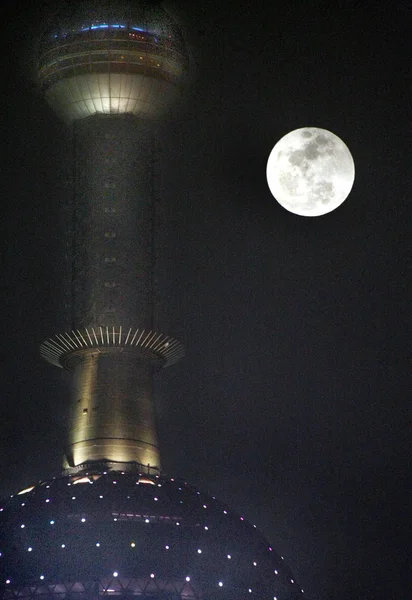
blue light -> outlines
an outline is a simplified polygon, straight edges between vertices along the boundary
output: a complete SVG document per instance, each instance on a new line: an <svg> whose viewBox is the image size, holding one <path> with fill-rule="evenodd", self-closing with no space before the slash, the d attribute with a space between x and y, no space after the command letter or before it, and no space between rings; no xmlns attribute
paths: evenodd
<svg viewBox="0 0 412 600"><path fill-rule="evenodd" d="M138 27L132 26L131 29L139 31L144 32L144 29Z"/></svg>
<svg viewBox="0 0 412 600"><path fill-rule="evenodd" d="M98 29L108 28L110 26L107 24L104 24L100 25L93 25L89 28L93 30Z"/></svg>

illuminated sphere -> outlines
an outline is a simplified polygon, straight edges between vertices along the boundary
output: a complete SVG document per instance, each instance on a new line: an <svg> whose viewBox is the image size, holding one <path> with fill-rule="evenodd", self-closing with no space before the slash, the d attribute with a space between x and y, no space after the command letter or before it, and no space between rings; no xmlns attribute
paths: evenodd
<svg viewBox="0 0 412 600"><path fill-rule="evenodd" d="M66 124L96 114L130 114L143 118L156 119L164 115L179 96L187 74L188 60L181 32L167 12L159 6L150 6L146 3L124 6L114 3L88 2L84 7L73 10L70 2L65 12L56 16L56 23L51 22L41 36L38 48L37 76L41 88L48 102Z"/></svg>
<svg viewBox="0 0 412 600"><path fill-rule="evenodd" d="M355 174L354 161L348 148L339 137L327 130L314 127L305 127L291 132L280 139L271 151L268 159L266 172L268 185L272 194L281 205L290 212L303 216L321 216L334 210L344 202L352 188Z"/></svg>
<svg viewBox="0 0 412 600"><path fill-rule="evenodd" d="M109 595L169 600L294 600L303 596L286 564L256 528L224 504L179 480L128 472L109 471L77 475L66 475L42 482L17 494L1 505L0 520L0 600L39 598L87 600Z"/></svg>

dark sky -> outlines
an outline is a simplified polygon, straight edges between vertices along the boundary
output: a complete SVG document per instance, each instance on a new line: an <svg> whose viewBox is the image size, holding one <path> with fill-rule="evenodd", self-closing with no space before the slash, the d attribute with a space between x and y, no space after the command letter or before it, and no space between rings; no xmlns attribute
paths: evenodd
<svg viewBox="0 0 412 600"><path fill-rule="evenodd" d="M409 341L411 201L410 37L411 11L406 2L286 2L206 1L179 4L191 31L197 72L184 110L176 121L164 127L161 145L161 225L158 238L160 303L159 325L184 340L188 357L162 373L157 383L157 404L164 468L217 495L258 525L289 564L312 600L387 599L410 598L410 400ZM1 287L3 368L0 410L0 494L6 494L60 471L68 383L60 371L40 361L39 342L62 328L63 243L58 209L65 198L64 129L27 78L25 42L39 14L36 6L21 2L2 10L1 107L0 120L2 263ZM343 139L355 157L356 179L351 195L339 209L321 218L296 217L279 206L266 187L265 169L268 154L281 136L304 125L329 129Z"/></svg>

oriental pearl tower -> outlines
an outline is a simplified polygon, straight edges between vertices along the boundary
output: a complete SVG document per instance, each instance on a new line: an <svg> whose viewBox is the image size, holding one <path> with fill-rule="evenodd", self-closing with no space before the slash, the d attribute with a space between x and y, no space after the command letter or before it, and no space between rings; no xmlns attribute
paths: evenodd
<svg viewBox="0 0 412 600"><path fill-rule="evenodd" d="M67 327L42 343L41 354L48 362L71 373L70 415L64 447L63 473L27 486L0 505L0 600L22 599L91 600L105 596L165 600L295 600L303 595L287 565L256 527L223 503L186 483L162 473L152 388L153 374L180 359L184 352L182 344L166 332L158 331L154 322L154 216L156 172L153 166L159 120L171 113L188 83L189 57L182 33L168 10L158 3L132 2L125 4L94 2L78 6L71 3L47 24L38 45L37 83L48 104L66 124L70 143L71 192L69 205L67 259Z"/></svg>

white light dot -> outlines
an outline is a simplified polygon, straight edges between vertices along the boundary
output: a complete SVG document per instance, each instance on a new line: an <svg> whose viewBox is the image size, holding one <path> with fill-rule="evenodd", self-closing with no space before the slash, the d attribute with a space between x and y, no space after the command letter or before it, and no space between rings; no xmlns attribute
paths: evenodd
<svg viewBox="0 0 412 600"><path fill-rule="evenodd" d="M147 517L145 520L145 523L149 523L150 521Z"/></svg>
<svg viewBox="0 0 412 600"><path fill-rule="evenodd" d="M133 542L131 542L130 546L131 544L131 548L132 546L133 548L137 545Z"/></svg>
<svg viewBox="0 0 412 600"><path fill-rule="evenodd" d="M156 577L155 576L155 574L151 573L150 576L152 578Z"/></svg>
<svg viewBox="0 0 412 600"><path fill-rule="evenodd" d="M229 553L227 556L228 559L231 559L231 555Z"/></svg>
<svg viewBox="0 0 412 600"><path fill-rule="evenodd" d="M75 500L77 498L74 496L72 496L72 500Z"/></svg>
<svg viewBox="0 0 412 600"><path fill-rule="evenodd" d="M199 548L197 551L198 554L201 554L202 552L201 548L200 550Z"/></svg>
<svg viewBox="0 0 412 600"><path fill-rule="evenodd" d="M82 519L81 517L81 522L83 522L83 524L86 520L87 519L83 517Z"/></svg>
<svg viewBox="0 0 412 600"><path fill-rule="evenodd" d="M61 548L65 548L66 547L65 544L61 544Z"/></svg>
<svg viewBox="0 0 412 600"><path fill-rule="evenodd" d="M30 552L33 550L32 547L29 547L28 550Z"/></svg>
<svg viewBox="0 0 412 600"><path fill-rule="evenodd" d="M44 580L45 576L44 578L44 575L41 575L40 578L42 580Z"/></svg>
<svg viewBox="0 0 412 600"><path fill-rule="evenodd" d="M176 522L176 525L179 526L181 524L178 522Z"/></svg>
<svg viewBox="0 0 412 600"><path fill-rule="evenodd" d="M207 507L207 505L204 504L203 507L205 510Z"/></svg>
<svg viewBox="0 0 412 600"><path fill-rule="evenodd" d="M170 546L169 548L169 545L166 545L165 548L167 550L169 550Z"/></svg>
<svg viewBox="0 0 412 600"><path fill-rule="evenodd" d="M223 586L223 582L220 581L218 585L220 586L218 587L222 587Z"/></svg>
<svg viewBox="0 0 412 600"><path fill-rule="evenodd" d="M207 532L209 528L208 527L208 526L205 526L204 528Z"/></svg>
<svg viewBox="0 0 412 600"><path fill-rule="evenodd" d="M294 579L292 579L289 581L293 584L294 583Z"/></svg>
<svg viewBox="0 0 412 600"><path fill-rule="evenodd" d="M96 544L96 547L100 547L100 543L98 541Z"/></svg>
<svg viewBox="0 0 412 600"><path fill-rule="evenodd" d="M274 572L277 576L278 574L278 570L274 570Z"/></svg>
<svg viewBox="0 0 412 600"><path fill-rule="evenodd" d="M23 524L22 523L21 528L25 528L25 525Z"/></svg>
<svg viewBox="0 0 412 600"><path fill-rule="evenodd" d="M101 495L98 497L102 499L103 497L103 495Z"/></svg>
<svg viewBox="0 0 412 600"><path fill-rule="evenodd" d="M154 501L158 501L158 498L156 497L154 497Z"/></svg>
<svg viewBox="0 0 412 600"><path fill-rule="evenodd" d="M113 577L118 577L118 572L116 571L114 572L113 573Z"/></svg>
<svg viewBox="0 0 412 600"><path fill-rule="evenodd" d="M50 523L52 525L56 522L53 520L51 520Z"/></svg>
<svg viewBox="0 0 412 600"><path fill-rule="evenodd" d="M252 593L252 589L250 588L248 589L249 593Z"/></svg>
<svg viewBox="0 0 412 600"><path fill-rule="evenodd" d="M185 579L187 583L188 582L190 581L190 577L188 576L187 575Z"/></svg>
<svg viewBox="0 0 412 600"><path fill-rule="evenodd" d="M256 568L257 565L257 562L255 561L254 560L253 564Z"/></svg>
<svg viewBox="0 0 412 600"><path fill-rule="evenodd" d="M7 579L6 582L6 584L10 584L11 580L9 579Z"/></svg>
<svg viewBox="0 0 412 600"><path fill-rule="evenodd" d="M46 499L45 502L48 503L50 502L50 499Z"/></svg>

